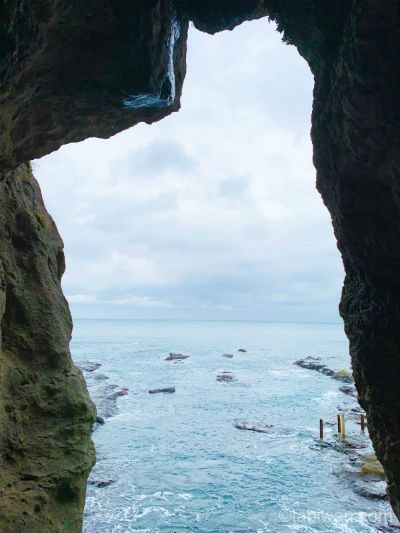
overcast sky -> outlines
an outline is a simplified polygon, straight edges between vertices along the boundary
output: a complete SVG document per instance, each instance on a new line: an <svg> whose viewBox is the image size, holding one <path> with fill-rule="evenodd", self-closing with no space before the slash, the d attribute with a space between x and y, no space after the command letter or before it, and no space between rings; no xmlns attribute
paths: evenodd
<svg viewBox="0 0 400 533"><path fill-rule="evenodd" d="M264 19L243 24L232 32L224 32L212 37L191 29L188 46L188 70L183 92L181 111L153 125L139 125L108 140L90 139L81 143L69 145L34 163L35 173L41 185L46 205L57 224L65 243L67 266L63 287L74 317L115 318L163 318L338 322L338 304L344 274L328 214L315 187L310 130L313 80L308 67L293 48L283 44L273 25Z"/></svg>

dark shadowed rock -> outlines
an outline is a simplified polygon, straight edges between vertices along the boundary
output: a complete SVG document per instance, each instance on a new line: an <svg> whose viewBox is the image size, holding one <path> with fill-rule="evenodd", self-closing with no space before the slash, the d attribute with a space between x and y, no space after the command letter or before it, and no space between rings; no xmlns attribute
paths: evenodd
<svg viewBox="0 0 400 533"><path fill-rule="evenodd" d="M354 386L342 386L338 389L345 394L354 398L357 398L357 392Z"/></svg>
<svg viewBox="0 0 400 533"><path fill-rule="evenodd" d="M353 379L351 373L345 370L335 371L329 368L324 364L320 363L320 358L314 358L309 356L309 357L294 362L293 364L309 370L313 370L332 378L346 383L353 383Z"/></svg>
<svg viewBox="0 0 400 533"><path fill-rule="evenodd" d="M170 353L168 357L164 359L167 361L180 361L189 358L189 356L187 355L182 354Z"/></svg>
<svg viewBox="0 0 400 533"><path fill-rule="evenodd" d="M166 393L175 393L176 390L175 387L167 387L169 388L165 388L155 389L149 390L149 394Z"/></svg>
<svg viewBox="0 0 400 533"><path fill-rule="evenodd" d="M243 353L247 352L247 350L242 348L237 350L239 351L237 352L242 352Z"/></svg>
<svg viewBox="0 0 400 533"><path fill-rule="evenodd" d="M351 372L345 370L341 370L339 371L334 373L333 378L333 379L344 382L345 383L353 383L354 381L353 377L351 373Z"/></svg>
<svg viewBox="0 0 400 533"><path fill-rule="evenodd" d="M273 425L268 425L264 427L259 427L251 425L248 425L244 423L235 423L234 425L236 429L242 430L255 432L260 433L268 433L271 431L269 430L273 428Z"/></svg>
<svg viewBox="0 0 400 533"><path fill-rule="evenodd" d="M217 373L216 379L217 381L222 382L230 383L238 381L236 377L230 372L229 371L225 371L218 374Z"/></svg>
<svg viewBox="0 0 400 533"><path fill-rule="evenodd" d="M88 482L88 484L93 485L99 488L103 488L108 486L115 482L113 479L103 480L95 480L90 479Z"/></svg>
<svg viewBox="0 0 400 533"><path fill-rule="evenodd" d="M85 362L80 362L77 366L84 372L93 372L95 371L102 366L102 364L98 362L87 361Z"/></svg>
<svg viewBox="0 0 400 533"><path fill-rule="evenodd" d="M229 358L233 358L233 355L231 354L223 354L223 357Z"/></svg>

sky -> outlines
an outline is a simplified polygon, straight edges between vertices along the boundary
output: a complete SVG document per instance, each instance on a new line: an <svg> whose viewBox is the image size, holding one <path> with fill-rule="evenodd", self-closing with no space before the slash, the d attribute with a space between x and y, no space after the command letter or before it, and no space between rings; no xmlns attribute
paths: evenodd
<svg viewBox="0 0 400 533"><path fill-rule="evenodd" d="M152 125L140 124L107 140L93 139L66 146L34 163L34 172L41 186L46 206L56 223L64 241L67 267L63 280L63 288L74 318L119 318L339 322L338 305L344 274L329 215L316 189L310 135L313 80L307 65L294 48L283 43L273 24L264 19L245 23L234 30L210 36L191 28L189 32L187 70L180 111Z"/></svg>

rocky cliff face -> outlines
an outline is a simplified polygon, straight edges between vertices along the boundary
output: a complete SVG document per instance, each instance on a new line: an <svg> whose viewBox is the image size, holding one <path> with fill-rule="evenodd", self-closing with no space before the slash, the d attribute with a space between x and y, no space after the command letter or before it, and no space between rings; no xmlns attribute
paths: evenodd
<svg viewBox="0 0 400 533"><path fill-rule="evenodd" d="M286 40L295 45L311 67L315 77L312 136L318 188L332 216L333 225L347 274L340 309L349 339L355 379L361 404L367 412L369 428L378 456L388 476L390 497L394 510L400 517L400 297L398 275L400 268L400 130L400 6L392 0L182 0L40 1L9 0L0 6L0 154L1 183L0 244L3 277L0 304L3 348L1 358L1 447L4 477L0 491L0 528L5 531L79 531L86 476L93 459L89 433L93 412L80 376L68 357L70 317L58 283L63 269L62 246L55 229L41 202L40 194L27 166L15 166L55 149L62 144L92 136L107 137L142 120L149 123L177 110L185 70L186 30L190 19L201 30L212 33L267 14L276 21Z"/></svg>
<svg viewBox="0 0 400 533"><path fill-rule="evenodd" d="M0 176L0 308L1 330L0 381L0 529L3 533L19 531L52 533L66 531L79 532L81 528L87 476L94 463L94 452L90 434L95 415L95 408L88 398L84 379L71 360L68 347L71 335L72 325L67 303L61 291L60 281L64 270L63 244L52 219L45 210L38 185L28 164L23 164L14 171Z"/></svg>

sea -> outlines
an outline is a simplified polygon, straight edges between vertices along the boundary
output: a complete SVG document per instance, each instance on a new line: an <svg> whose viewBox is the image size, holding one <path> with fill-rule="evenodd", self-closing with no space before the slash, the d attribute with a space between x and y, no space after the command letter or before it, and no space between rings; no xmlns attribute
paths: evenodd
<svg viewBox="0 0 400 533"><path fill-rule="evenodd" d="M82 368L92 397L104 422L96 424L92 435L97 451L97 461L88 482L83 531L87 533L159 533L332 532L361 533L398 531L399 525L384 495L384 481L360 477L360 465L364 456L373 453L368 433L359 426L360 409L356 399L343 392L343 384L329 376L293 364L296 360L313 357L332 370L350 370L348 343L341 324L324 324L218 321L132 320L83 320L75 320L71 350L74 361ZM337 435L337 413L346 413L346 438ZM190 356L182 361L166 361L171 352ZM149 394L149 390L175 387L175 393ZM320 419L324 420L324 437L320 439ZM218 381L223 373L230 376L228 380Z"/></svg>

